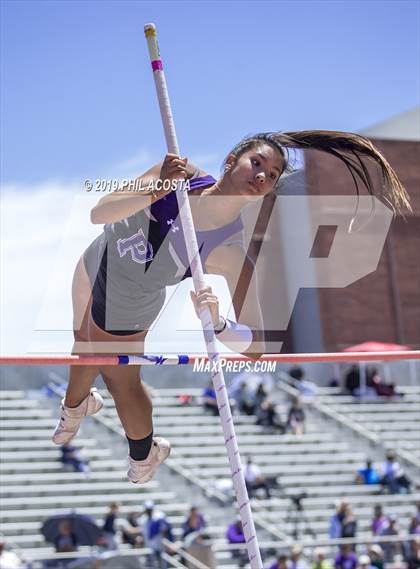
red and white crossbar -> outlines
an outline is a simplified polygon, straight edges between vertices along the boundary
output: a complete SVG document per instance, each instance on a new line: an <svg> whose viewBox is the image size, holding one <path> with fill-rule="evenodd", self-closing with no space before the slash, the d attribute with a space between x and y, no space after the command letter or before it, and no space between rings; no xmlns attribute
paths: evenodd
<svg viewBox="0 0 420 569"><path fill-rule="evenodd" d="M0 365L94 365L98 366L105 365L186 365L209 361L209 356L205 354L199 355L151 355L97 355L93 356L83 355L24 355L0 356ZM410 360L420 360L420 351L385 351L383 352L314 353L282 354L265 354L255 361L261 362L274 362L288 364L334 362L387 361ZM224 367L227 362L254 362L245 356L230 354L220 355L220 364Z"/></svg>

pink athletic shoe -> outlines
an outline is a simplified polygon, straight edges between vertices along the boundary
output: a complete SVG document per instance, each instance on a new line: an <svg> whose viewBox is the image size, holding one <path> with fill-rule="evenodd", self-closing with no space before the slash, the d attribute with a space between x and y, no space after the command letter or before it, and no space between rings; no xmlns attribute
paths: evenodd
<svg viewBox="0 0 420 569"><path fill-rule="evenodd" d="M159 437L154 438L148 457L145 460L137 461L133 459L129 456L129 469L127 473L129 479L132 483L143 484L150 481L153 477L158 466L166 460L170 453L171 449L170 443L166 439Z"/></svg>
<svg viewBox="0 0 420 569"><path fill-rule="evenodd" d="M82 420L85 416L92 415L98 412L103 406L103 399L96 388L91 388L89 394L77 407L71 408L64 405L64 398L61 402L61 415L60 420L53 434L52 440L55 444L60 445L66 444L74 438L78 431Z"/></svg>

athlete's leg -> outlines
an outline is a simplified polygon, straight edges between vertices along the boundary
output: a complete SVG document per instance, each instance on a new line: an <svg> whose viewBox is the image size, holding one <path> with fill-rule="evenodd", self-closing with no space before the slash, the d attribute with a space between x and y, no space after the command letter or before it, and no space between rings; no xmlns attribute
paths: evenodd
<svg viewBox="0 0 420 569"><path fill-rule="evenodd" d="M152 402L146 387L142 384L140 372L140 366L105 366L100 368L100 372L115 403L116 409L125 432L129 438L137 440L147 437L153 431L152 414Z"/></svg>
<svg viewBox="0 0 420 569"><path fill-rule="evenodd" d="M72 408L77 406L88 396L97 376L98 376L99 372L97 367L89 366L70 366L69 381L64 401L64 403L67 407Z"/></svg>
<svg viewBox="0 0 420 569"><path fill-rule="evenodd" d="M75 342L72 350L72 354L84 353L81 349L82 345L88 343L88 317L91 305L91 284L84 264L83 255L78 262L75 271L72 284L73 320L73 326ZM69 407L77 407L89 394L91 386L92 387L99 372L98 368L94 366L70 366L69 381L65 398L65 405Z"/></svg>
<svg viewBox="0 0 420 569"><path fill-rule="evenodd" d="M140 366L101 366L97 369L92 368L92 378L88 367L74 366L71 375L71 396L77 399L75 395L78 389L79 397L84 394L83 387L88 391L93 381L93 373L99 372L103 378L111 395L114 400L117 412L127 436L130 448L128 477L132 482L144 483L152 479L157 468L168 456L170 452L170 443L162 438L152 438L153 425L152 420L152 404L151 399L141 380L140 373ZM81 352L94 354L143 354L147 330L128 335L117 335L111 334L98 327L92 317L91 310L91 298L88 303L84 297L83 305L88 308L82 317L81 331L88 341L84 346L81 342ZM87 399L90 403L91 414L95 412L95 398L87 395ZM79 271L84 275L83 266ZM77 384L82 377L81 386ZM80 374L80 368L85 375Z"/></svg>
<svg viewBox="0 0 420 569"><path fill-rule="evenodd" d="M132 439L141 439L151 434L152 429L152 403L149 395L141 380L139 365L117 366L99 366L99 371L113 399L123 427L128 437ZM99 328L93 319L89 310L87 326L89 344L98 354L143 354L147 330L128 335L114 335Z"/></svg>
<svg viewBox="0 0 420 569"><path fill-rule="evenodd" d="M52 437L54 443L60 445L70 442L78 432L83 417L94 414L102 408L103 401L97 390L91 389L99 372L98 368L93 366L70 366L69 381L65 397L62 401L59 420ZM73 279L72 289L73 311L73 325L75 342L71 353L77 354L80 346L88 344L88 315L91 303L91 289L89 280L82 257L77 264Z"/></svg>
<svg viewBox="0 0 420 569"><path fill-rule="evenodd" d="M107 366L100 369L103 378L115 402L115 406L128 439L129 447L129 468L127 474L130 481L134 483L143 484L151 480L160 464L164 462L170 453L170 444L166 439L152 436L153 427L152 416L152 402L150 396L140 378L140 366Z"/></svg>

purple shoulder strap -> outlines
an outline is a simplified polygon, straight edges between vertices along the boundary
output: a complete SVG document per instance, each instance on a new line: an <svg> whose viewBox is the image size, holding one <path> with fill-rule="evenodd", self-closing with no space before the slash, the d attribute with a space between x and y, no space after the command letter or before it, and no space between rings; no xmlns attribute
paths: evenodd
<svg viewBox="0 0 420 569"><path fill-rule="evenodd" d="M188 267L188 258L183 233L179 228L174 226L174 221L178 219L178 207L175 193L171 192L167 197L163 198L151 206L151 212L160 220L160 230L162 237L171 231L171 241L184 264ZM203 264L205 264L207 258L211 251L235 233L240 232L243 228L243 222L239 215L235 220L226 225L216 229L204 231L196 231L200 254ZM190 190L213 185L216 181L210 174L209 176L201 177L190 180ZM188 269L186 276L190 276L190 270Z"/></svg>
<svg viewBox="0 0 420 569"><path fill-rule="evenodd" d="M203 177L194 178L189 181L190 185L190 190L192 190L211 185L216 183L216 179L215 179L210 175Z"/></svg>

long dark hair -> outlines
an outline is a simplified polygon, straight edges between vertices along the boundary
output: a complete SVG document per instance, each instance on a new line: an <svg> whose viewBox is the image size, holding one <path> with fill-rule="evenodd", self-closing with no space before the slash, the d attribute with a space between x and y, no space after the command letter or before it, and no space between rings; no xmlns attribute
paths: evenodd
<svg viewBox="0 0 420 569"><path fill-rule="evenodd" d="M245 138L231 150L230 154L238 158L245 152L263 143L270 145L280 153L284 161L283 172L290 170L288 149L313 149L323 151L338 158L346 165L353 179L358 197L360 195L359 182L360 180L371 196L382 198L392 209L396 214L407 210L411 211L409 196L393 169L385 158L374 146L369 139L357 134L337 131L307 130L308 131L259 133ZM377 165L382 175L382 184L375 184L364 162L364 158Z"/></svg>

